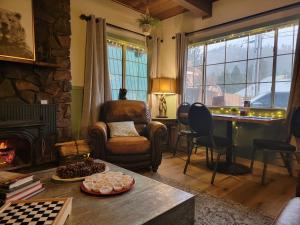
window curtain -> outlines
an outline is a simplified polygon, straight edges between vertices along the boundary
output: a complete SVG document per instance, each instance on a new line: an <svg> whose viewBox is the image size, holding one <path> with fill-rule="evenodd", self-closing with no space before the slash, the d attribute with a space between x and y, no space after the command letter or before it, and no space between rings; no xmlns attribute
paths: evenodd
<svg viewBox="0 0 300 225"><path fill-rule="evenodd" d="M177 86L178 100L178 104L180 104L184 101L183 97L184 85L184 75L186 70L187 46L187 38L185 34L186 33L177 33L176 36L176 72Z"/></svg>
<svg viewBox="0 0 300 225"><path fill-rule="evenodd" d="M151 79L156 78L159 76L159 62L160 42L160 38L155 36L152 36L152 38L147 38L146 42L147 42L148 63L149 84L148 87L148 104L151 110L152 115L156 115L158 112L158 107L152 107L158 105L157 98L151 93L152 85Z"/></svg>
<svg viewBox="0 0 300 225"><path fill-rule="evenodd" d="M87 20L86 41L85 59L84 84L83 109L82 115L81 128L81 133L84 138L87 134L87 128L94 123L99 120L100 111L100 107L104 102L112 99L110 82L108 68L107 46L106 37L106 23L105 19L99 18L96 19L93 14L88 22Z"/></svg>
<svg viewBox="0 0 300 225"><path fill-rule="evenodd" d="M296 108L300 106L300 32L298 32L296 49L295 54L295 59L293 75L291 86L289 102L287 112L287 119L289 124L291 123L292 115L292 114ZM297 150L300 151L300 142L299 137L297 140L296 138Z"/></svg>

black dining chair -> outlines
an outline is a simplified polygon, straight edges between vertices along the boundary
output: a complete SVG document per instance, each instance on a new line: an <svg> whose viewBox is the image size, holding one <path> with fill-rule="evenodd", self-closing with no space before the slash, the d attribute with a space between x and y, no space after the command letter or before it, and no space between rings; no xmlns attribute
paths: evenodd
<svg viewBox="0 0 300 225"><path fill-rule="evenodd" d="M176 145L174 149L173 148L173 153L174 157L176 155L176 151L178 147L179 142L182 137L186 136L191 134L191 131L189 127L188 113L191 105L189 103L185 102L181 104L180 105L177 110L176 114L178 126L178 130L177 135Z"/></svg>
<svg viewBox="0 0 300 225"><path fill-rule="evenodd" d="M189 122L191 128L194 133L190 139L191 144L188 149L188 158L184 170L184 175L190 162L190 157L192 153L193 144L206 148L206 162L208 167L213 166L214 170L211 180L211 184L214 184L214 182L220 159L221 156L226 154L227 148L233 148L232 140L228 138L215 136L213 134L213 119L211 114L208 108L204 104L200 103L195 103L191 105L188 116ZM217 152L217 158L214 163L213 156L213 151ZM211 160L209 160L209 156L208 152L209 148L211 151Z"/></svg>
<svg viewBox="0 0 300 225"><path fill-rule="evenodd" d="M294 145L290 144L291 137L293 134L296 138L300 138L300 107L298 107L293 113L291 121L289 128L289 133L287 139L284 141L277 140L259 139L254 139L253 142L253 147L251 163L250 168L252 172L256 153L258 151L262 151L263 155L263 164L264 162L261 184L265 183L266 172L268 163L269 154L274 154L279 153L283 161L284 165L287 169L289 174L292 176L292 170L291 161L294 154L296 150L296 148Z"/></svg>

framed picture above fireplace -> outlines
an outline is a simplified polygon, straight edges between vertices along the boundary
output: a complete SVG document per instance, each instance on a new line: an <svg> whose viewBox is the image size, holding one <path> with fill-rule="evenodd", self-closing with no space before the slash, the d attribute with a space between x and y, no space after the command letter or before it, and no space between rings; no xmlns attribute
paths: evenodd
<svg viewBox="0 0 300 225"><path fill-rule="evenodd" d="M35 45L34 28L33 11L32 0L0 0L0 60L13 61L35 61Z"/></svg>

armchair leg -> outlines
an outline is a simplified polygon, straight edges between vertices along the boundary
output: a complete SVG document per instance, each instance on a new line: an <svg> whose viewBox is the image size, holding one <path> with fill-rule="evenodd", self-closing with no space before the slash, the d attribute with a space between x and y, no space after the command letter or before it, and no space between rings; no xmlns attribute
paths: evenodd
<svg viewBox="0 0 300 225"><path fill-rule="evenodd" d="M211 163L213 166L214 161L213 150L214 149L210 148L211 158Z"/></svg>

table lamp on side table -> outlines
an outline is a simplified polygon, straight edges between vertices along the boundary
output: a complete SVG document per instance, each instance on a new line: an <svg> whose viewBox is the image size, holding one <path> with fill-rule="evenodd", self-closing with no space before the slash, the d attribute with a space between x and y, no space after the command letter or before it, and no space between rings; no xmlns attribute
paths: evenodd
<svg viewBox="0 0 300 225"><path fill-rule="evenodd" d="M159 101L160 99L159 106L159 115L156 117L163 118L167 118L166 114L167 112L167 106L165 96L168 95L172 95L176 94L176 80L171 78L155 78L153 79L152 80L152 93L158 95L159 95Z"/></svg>

